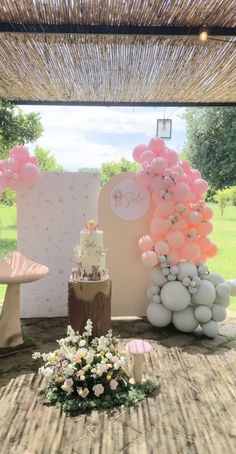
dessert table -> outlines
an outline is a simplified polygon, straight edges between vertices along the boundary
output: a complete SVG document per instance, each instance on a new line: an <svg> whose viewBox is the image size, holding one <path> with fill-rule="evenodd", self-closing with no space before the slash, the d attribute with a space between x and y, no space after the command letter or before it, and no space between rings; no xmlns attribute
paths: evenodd
<svg viewBox="0 0 236 454"><path fill-rule="evenodd" d="M93 324L93 337L99 337L106 334L111 327L111 295L112 283L110 279L102 281L79 282L70 280L68 284L68 321L74 330L82 333L84 329L87 320L90 319Z"/></svg>

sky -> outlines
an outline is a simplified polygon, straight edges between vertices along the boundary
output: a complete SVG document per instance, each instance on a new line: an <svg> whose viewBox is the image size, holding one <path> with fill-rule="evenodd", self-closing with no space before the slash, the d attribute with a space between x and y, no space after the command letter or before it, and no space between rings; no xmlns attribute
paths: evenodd
<svg viewBox="0 0 236 454"><path fill-rule="evenodd" d="M53 106L19 106L26 113L34 111L40 113L44 131L43 135L37 140L37 145L50 151L55 157L58 163L66 170L75 171L83 167L92 167L99 168L103 162L112 161L119 161L122 156L132 161L132 151L136 145L143 143L147 144L151 138L156 137L156 129L157 119L172 118L172 139L167 141L167 146L174 149L179 153L182 149L185 141L186 133L185 119L181 118L184 112L184 108L119 107L97 107ZM36 144L30 144L28 147L32 155Z"/></svg>

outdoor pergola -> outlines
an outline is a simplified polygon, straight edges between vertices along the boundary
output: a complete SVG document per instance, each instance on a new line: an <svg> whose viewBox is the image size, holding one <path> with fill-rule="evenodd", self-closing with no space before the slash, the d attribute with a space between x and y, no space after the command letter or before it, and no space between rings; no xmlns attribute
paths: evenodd
<svg viewBox="0 0 236 454"><path fill-rule="evenodd" d="M43 0L1 0L0 5L0 98L10 100L18 103L95 105L236 105L236 0L93 0ZM199 40L199 33L204 29L208 34L208 39L204 41Z"/></svg>

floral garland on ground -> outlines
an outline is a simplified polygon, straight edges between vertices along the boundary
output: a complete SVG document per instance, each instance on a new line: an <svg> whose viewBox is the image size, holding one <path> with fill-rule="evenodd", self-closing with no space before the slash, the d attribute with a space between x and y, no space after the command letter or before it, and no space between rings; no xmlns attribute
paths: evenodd
<svg viewBox="0 0 236 454"><path fill-rule="evenodd" d="M122 351L118 350L118 338L113 336L110 329L106 335L99 338L92 338L92 322L88 320L83 333L75 332L69 325L67 329L67 337L57 341L60 348L47 354L37 352L32 355L33 359L42 359L45 364L39 369L39 373L48 379L48 386L41 392L48 401L64 411L79 413L91 409L106 408L110 408L121 405L130 406L143 399L155 390L155 384L149 380L141 384L132 384L126 370L129 359L129 355L126 350Z"/></svg>

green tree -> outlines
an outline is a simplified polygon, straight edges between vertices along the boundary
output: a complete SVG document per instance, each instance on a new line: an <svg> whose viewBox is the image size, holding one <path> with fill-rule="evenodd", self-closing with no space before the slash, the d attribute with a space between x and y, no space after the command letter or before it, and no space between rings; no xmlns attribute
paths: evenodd
<svg viewBox="0 0 236 454"><path fill-rule="evenodd" d="M81 168L80 169L79 167L78 172L89 172L98 173L96 172L100 173L100 169L99 168L95 168L91 167L92 168L88 167L83 167Z"/></svg>
<svg viewBox="0 0 236 454"><path fill-rule="evenodd" d="M200 170L203 176L210 184L212 188L219 189L236 184L236 174L235 170L236 154L236 109L233 107L214 107L212 108L190 108L186 110L185 117L187 124L187 142L186 146L187 152L187 157L193 166Z"/></svg>
<svg viewBox="0 0 236 454"><path fill-rule="evenodd" d="M131 171L136 172L139 167L136 163L130 161L123 157L122 157L120 161L115 162L115 161L103 163L101 167L101 184L103 185L109 181L114 175L124 172Z"/></svg>
<svg viewBox="0 0 236 454"><path fill-rule="evenodd" d="M232 190L229 188L224 188L226 189L218 190L217 189L216 195L215 193L214 199L219 205L221 211L221 215L223 218L224 211L227 205L230 204L232 196Z"/></svg>
<svg viewBox="0 0 236 454"><path fill-rule="evenodd" d="M26 114L20 109L14 105L7 101L0 101L0 159L5 159L8 155L9 151L13 146L17 144L24 145L24 144L36 141L41 135L43 131L43 128L41 122L40 114L33 112Z"/></svg>
<svg viewBox="0 0 236 454"><path fill-rule="evenodd" d="M37 158L40 170L46 172L54 171L56 172L60 172L64 171L64 168L58 164L54 156L49 151L38 146L36 146L35 151L35 157Z"/></svg>

